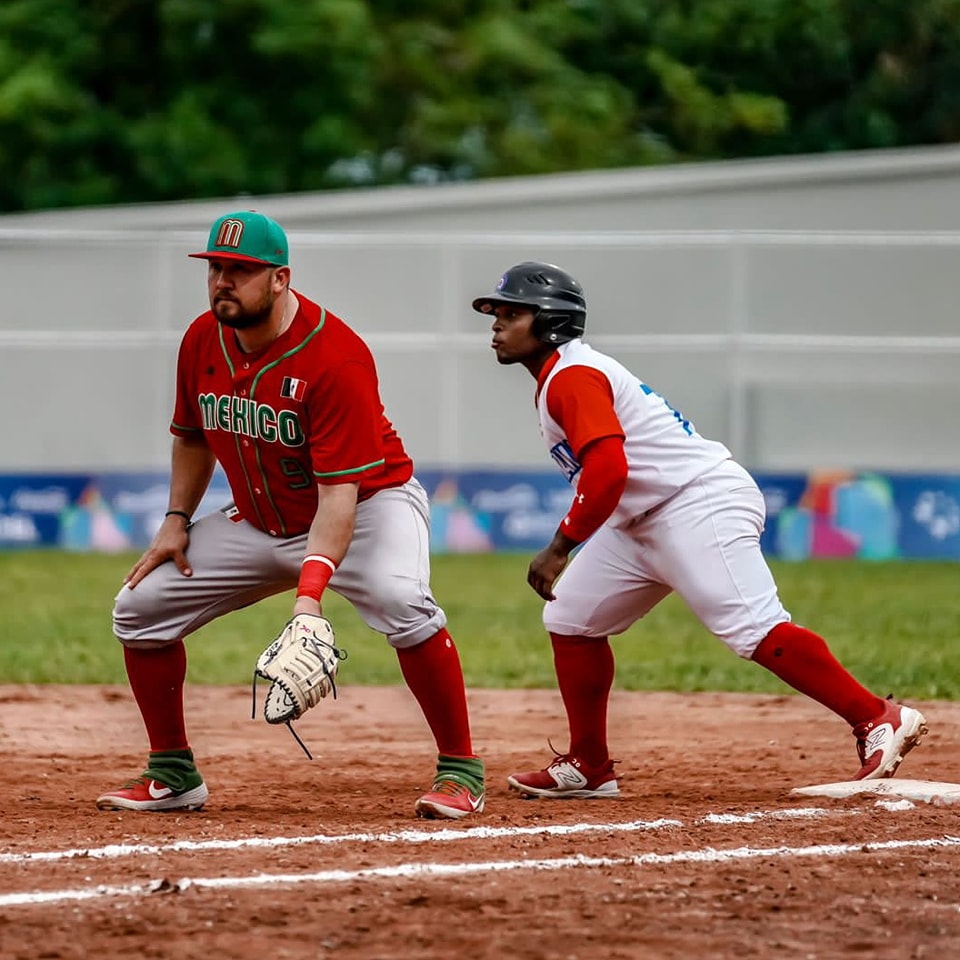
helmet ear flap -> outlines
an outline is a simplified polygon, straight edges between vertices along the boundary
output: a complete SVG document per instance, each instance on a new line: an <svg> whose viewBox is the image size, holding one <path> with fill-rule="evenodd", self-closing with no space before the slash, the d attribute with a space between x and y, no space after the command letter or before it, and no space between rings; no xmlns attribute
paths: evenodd
<svg viewBox="0 0 960 960"><path fill-rule="evenodd" d="M551 327L542 327L537 334L538 339L549 344L559 344L563 339L558 331Z"/></svg>
<svg viewBox="0 0 960 960"><path fill-rule="evenodd" d="M548 344L559 345L583 335L585 328L586 314L577 312L539 311L536 316L533 327L533 332L538 339Z"/></svg>

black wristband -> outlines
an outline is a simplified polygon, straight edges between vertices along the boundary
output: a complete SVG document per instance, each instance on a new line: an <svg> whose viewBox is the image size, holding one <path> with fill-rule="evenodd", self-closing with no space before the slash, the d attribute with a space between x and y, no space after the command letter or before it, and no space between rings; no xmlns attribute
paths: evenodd
<svg viewBox="0 0 960 960"><path fill-rule="evenodd" d="M189 529L193 524L192 520L189 514L184 511L175 509L173 510L169 510L164 514L165 518L171 516L171 515L183 517L186 522L186 529Z"/></svg>

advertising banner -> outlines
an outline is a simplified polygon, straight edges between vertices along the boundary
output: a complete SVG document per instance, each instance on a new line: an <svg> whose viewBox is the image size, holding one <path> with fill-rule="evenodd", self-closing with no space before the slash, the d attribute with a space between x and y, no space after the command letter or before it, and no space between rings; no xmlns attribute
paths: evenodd
<svg viewBox="0 0 960 960"><path fill-rule="evenodd" d="M760 543L768 557L797 561L810 558L843 557L876 560L903 558L960 560L960 475L897 475L825 470L790 474L760 473L756 475L767 505L767 524ZM112 552L144 549L161 522L168 503L168 475L161 471L136 473L0 475L0 549L50 547L76 551ZM417 472L432 502L432 548L435 553L464 553L508 550L537 551L549 540L571 502L571 488L559 473L548 471L449 471L429 469ZM197 515L217 509L232 499L224 477L217 471Z"/></svg>
<svg viewBox="0 0 960 960"><path fill-rule="evenodd" d="M168 502L168 474L164 472L42 475L38 474L0 475L0 549L16 547L54 547L75 551L115 552L143 549L148 544L162 521ZM225 477L217 471L198 512L209 512L231 499Z"/></svg>
<svg viewBox="0 0 960 960"><path fill-rule="evenodd" d="M874 560L901 558L932 559L960 559L960 475L905 475L819 471L799 477L757 476L767 502L768 522L762 543L768 555L787 560L801 560L813 557L851 557Z"/></svg>

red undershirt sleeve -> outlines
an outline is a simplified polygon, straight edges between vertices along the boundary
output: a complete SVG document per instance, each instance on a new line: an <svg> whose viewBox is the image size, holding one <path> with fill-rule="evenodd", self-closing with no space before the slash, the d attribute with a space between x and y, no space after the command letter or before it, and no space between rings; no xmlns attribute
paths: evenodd
<svg viewBox="0 0 960 960"><path fill-rule="evenodd" d="M607 436L592 443L581 453L581 472L577 490L569 511L561 522L560 529L565 535L578 542L582 542L592 535L614 511L624 491L627 477L627 464L622 437Z"/></svg>
<svg viewBox="0 0 960 960"><path fill-rule="evenodd" d="M581 466L577 490L570 509L560 526L561 532L577 542L587 539L614 511L624 491L627 477L627 464L624 448L625 433L614 408L612 387L604 373L596 368L576 365L559 371L550 382L546 399L548 412L561 428Z"/></svg>

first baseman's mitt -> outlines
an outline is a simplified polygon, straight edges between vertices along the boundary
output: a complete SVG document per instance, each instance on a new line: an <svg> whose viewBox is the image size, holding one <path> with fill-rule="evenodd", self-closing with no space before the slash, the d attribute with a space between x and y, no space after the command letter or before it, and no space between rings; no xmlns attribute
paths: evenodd
<svg viewBox="0 0 960 960"><path fill-rule="evenodd" d="M253 716L256 711L256 686L258 677L271 682L264 704L264 717L267 723L288 725L329 694L337 695L335 680L340 660L346 659L347 653L336 646L332 625L324 617L310 614L299 614L289 621L276 639L260 655L255 666L253 681ZM309 752L297 736L308 757Z"/></svg>

